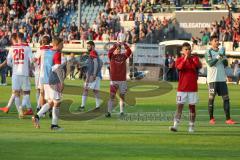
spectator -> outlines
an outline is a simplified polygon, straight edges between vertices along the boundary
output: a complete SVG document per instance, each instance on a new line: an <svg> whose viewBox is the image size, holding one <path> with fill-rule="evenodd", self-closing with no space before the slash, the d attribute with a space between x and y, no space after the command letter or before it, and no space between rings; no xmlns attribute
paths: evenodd
<svg viewBox="0 0 240 160"><path fill-rule="evenodd" d="M201 38L202 44L203 45L208 45L210 38L206 33L203 33L202 40Z"/></svg>
<svg viewBox="0 0 240 160"><path fill-rule="evenodd" d="M92 26L93 31L98 32L98 28L99 28L98 24L96 22L96 20L95 20Z"/></svg>
<svg viewBox="0 0 240 160"><path fill-rule="evenodd" d="M110 41L110 37L109 32L108 30L105 30L102 36L102 40L105 41Z"/></svg>
<svg viewBox="0 0 240 160"><path fill-rule="evenodd" d="M230 28L228 27L227 27L224 34L224 41L232 41L233 36Z"/></svg>
<svg viewBox="0 0 240 160"><path fill-rule="evenodd" d="M86 80L86 76L87 68L86 61L87 61L89 56L88 55L85 51L80 57L80 63L82 63L82 65L78 65L78 68L80 68L80 72L79 77L81 79Z"/></svg>
<svg viewBox="0 0 240 160"><path fill-rule="evenodd" d="M166 74L168 82L169 81L175 81L176 79L176 74L175 61L173 55L168 55L168 58L166 58L165 64L168 69Z"/></svg>
<svg viewBox="0 0 240 160"><path fill-rule="evenodd" d="M239 64L240 66L240 64L238 60L235 60L233 64L233 73L234 79L237 85L238 83L239 85L240 71Z"/></svg>
<svg viewBox="0 0 240 160"><path fill-rule="evenodd" d="M226 28L226 24L225 17L223 15L222 19L221 19L219 24L222 29L225 29Z"/></svg>
<svg viewBox="0 0 240 160"><path fill-rule="evenodd" d="M69 56L68 61L70 68L70 80L75 80L75 75L74 74L76 62L75 54L73 53L72 52Z"/></svg>
<svg viewBox="0 0 240 160"><path fill-rule="evenodd" d="M152 42L156 43L165 39L177 39L177 33L175 29L175 23L172 23L171 19L163 18L163 20L158 19L154 19L152 14L155 10L154 5L165 3L165 1L155 0L93 0L88 1L83 0L83 4L95 5L102 1L106 8L100 12L94 23L90 26L86 19L83 20L81 32L78 28L75 23L71 23L70 19L71 15L76 8L77 0L67 0L63 1L57 0L49 1L51 0L35 0L31 1L25 0L21 4L19 0L9 2L8 0L4 0L0 2L0 28L5 27L5 35L8 35L8 41L11 36L12 32L20 31L24 33L24 36L27 41L37 43L43 35L49 35L50 37L59 36L64 39L64 42L67 43L73 39L90 40L94 39L98 40L102 40L106 38L106 32L109 32L109 40L117 40L118 33L121 31L120 24L120 20L124 20L137 21L138 25L135 26L135 32L124 32L125 36L131 34L128 39L134 43L138 42L140 40L148 41L149 36L154 38ZM237 32L232 32L233 28L231 28L231 17L224 18L224 16L219 24L219 25L212 26L212 34L217 34L226 40L236 40ZM143 21L144 30L140 29L139 23ZM201 1L195 1L193 0L189 3L201 3ZM209 4L209 0L204 0L203 4ZM236 5L236 0L233 0L232 5ZM233 26L238 29L239 23L236 23L237 27ZM222 33L220 33L220 27L222 27ZM144 13L148 13L145 17ZM237 40L234 44L236 44Z"/></svg>
<svg viewBox="0 0 240 160"><path fill-rule="evenodd" d="M3 33L3 31L0 31L0 72L1 80L0 85L5 85L3 86L7 85L6 82L6 75L7 67L6 62L7 52L4 48L7 44L8 43Z"/></svg>
<svg viewBox="0 0 240 160"><path fill-rule="evenodd" d="M233 48L234 50L239 47L240 38L240 34L237 28L233 28Z"/></svg>
<svg viewBox="0 0 240 160"><path fill-rule="evenodd" d="M124 33L124 29L123 27L119 33L118 32L117 40L118 42L122 42L126 41L126 34Z"/></svg>
<svg viewBox="0 0 240 160"><path fill-rule="evenodd" d="M211 6L209 2L209 0L202 0L202 5L204 9L205 7L205 10L209 10L210 5Z"/></svg>
<svg viewBox="0 0 240 160"><path fill-rule="evenodd" d="M134 21L135 17L135 11L134 13L132 9L129 14L129 19L127 20L132 21Z"/></svg>
<svg viewBox="0 0 240 160"><path fill-rule="evenodd" d="M1 80L0 85L6 86L7 85L6 80L6 70L7 72L6 58L7 56L6 51L0 49L0 68Z"/></svg>
<svg viewBox="0 0 240 160"><path fill-rule="evenodd" d="M139 35L139 41L142 42L144 41L145 37L145 33L144 29L141 29Z"/></svg>

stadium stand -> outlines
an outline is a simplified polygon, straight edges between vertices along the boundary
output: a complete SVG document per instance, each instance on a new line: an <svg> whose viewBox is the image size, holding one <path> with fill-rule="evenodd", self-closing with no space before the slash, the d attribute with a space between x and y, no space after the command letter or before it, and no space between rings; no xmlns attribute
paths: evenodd
<svg viewBox="0 0 240 160"><path fill-rule="evenodd" d="M18 31L23 32L26 40L34 47L39 46L39 41L43 35L47 35L51 36L57 35L64 39L65 44L65 50L72 52L80 48L85 51L84 47L87 40L95 40L101 45L101 41L105 42L114 41L126 41L131 44L139 42L142 43L153 43L157 44L162 41L178 39L175 28L177 23L174 17L174 11L179 10L208 10L229 9L224 1L210 0L188 0L184 1L176 0L92 0L82 0L81 9L82 21L81 26L78 25L77 4L78 0L32 0L4 0L0 2L0 40L1 46L6 46L10 41L11 34ZM240 51L240 30L239 32L240 25L239 9L238 1L234 0L229 0L228 3L231 10L233 12L232 17L223 17L221 21L212 23L211 27L202 31L202 37L192 37L195 50L205 50L208 44L209 36L215 34L219 35L221 41L223 41L227 51Z"/></svg>
<svg viewBox="0 0 240 160"><path fill-rule="evenodd" d="M43 35L53 36L58 35L63 38L65 43L74 43L73 39L84 41L90 40L105 41L115 41L124 40L131 44L139 42L142 43L153 43L157 44L162 41L178 39L176 32L176 28L177 22L172 11L178 10L207 9L222 9L227 8L223 1L205 1L194 0L180 1L154 0L89 0L91 1L82 0L81 9L82 7L82 22L80 27L78 27L77 0L56 0L52 1L46 0L41 1L37 0L32 1L28 0L4 0L0 2L0 32L1 42L8 43L13 32L19 31L24 33L27 42L32 43L38 43ZM202 37L191 37L196 49L206 49L209 40L209 36L215 34L219 35L221 41L223 41L225 46L228 51L239 51L240 35L240 22L238 13L232 13L233 19L224 16L221 21L212 23L211 27L202 31ZM238 1L227 1L232 12L238 12Z"/></svg>

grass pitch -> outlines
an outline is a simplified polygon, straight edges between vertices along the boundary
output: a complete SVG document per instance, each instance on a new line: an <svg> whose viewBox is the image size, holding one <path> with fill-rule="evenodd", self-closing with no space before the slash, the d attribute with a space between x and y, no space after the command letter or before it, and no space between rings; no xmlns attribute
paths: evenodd
<svg viewBox="0 0 240 160"><path fill-rule="evenodd" d="M208 125L207 101L208 93L206 85L199 85L199 103L197 106L197 117L195 133L191 134L187 132L188 123L187 119L188 107L185 107L183 120L177 133L173 133L169 132L168 128L172 123L171 119L172 114L175 110L176 83L171 83L173 89L165 94L162 93L158 96L151 97L148 91L156 89L156 85L147 84L131 88L130 91L144 93L141 98L136 97L136 104L130 100L130 105L126 105L127 118L121 120L118 115L118 107L115 108L112 119L106 119L103 115L90 120L60 120L59 125L65 129L60 132L53 132L49 129L51 121L48 117L41 120L41 129L37 129L33 128L30 117L20 120L17 117L15 107L13 107L9 114L0 113L0 160L33 160L37 159L66 160L74 160L79 159L88 160L113 160L117 159L130 160L137 160L142 159L146 160L163 159L222 159L239 159L240 155L240 124L228 126L224 124L224 115L221 97L217 97L215 103L215 116L217 120L217 124L213 126ZM229 85L230 99L233 120L240 122L239 95L240 86L235 85ZM76 111L81 101L81 96L73 90L71 94L64 94L64 100L72 100L72 105L68 108L72 114L79 116ZM11 92L11 88L9 85L5 87L0 86L0 106L6 105ZM109 82L104 80L101 84L102 95L107 99L107 93L109 89ZM80 90L83 82L77 80L75 81L66 81L67 85L75 86L76 90ZM94 98L88 98L87 110L91 110L94 106ZM33 107L36 105L34 86L33 87L31 98Z"/></svg>

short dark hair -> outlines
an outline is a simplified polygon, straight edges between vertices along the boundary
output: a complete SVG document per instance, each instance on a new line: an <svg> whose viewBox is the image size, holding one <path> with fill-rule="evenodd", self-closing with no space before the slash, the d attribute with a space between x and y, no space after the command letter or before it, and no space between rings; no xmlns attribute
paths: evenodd
<svg viewBox="0 0 240 160"><path fill-rule="evenodd" d="M95 46L95 43L92 41L89 41L86 43L92 46Z"/></svg>
<svg viewBox="0 0 240 160"><path fill-rule="evenodd" d="M52 44L58 45L63 42L63 39L56 36L54 38L53 36Z"/></svg>
<svg viewBox="0 0 240 160"><path fill-rule="evenodd" d="M24 38L24 34L22 32L18 32L17 34L17 38L21 40L25 39Z"/></svg>
<svg viewBox="0 0 240 160"><path fill-rule="evenodd" d="M17 41L17 33L13 33L11 36L11 39L15 41Z"/></svg>
<svg viewBox="0 0 240 160"><path fill-rule="evenodd" d="M210 37L210 41L212 41L214 39L219 39L217 35L213 34L215 35L213 35Z"/></svg>
<svg viewBox="0 0 240 160"><path fill-rule="evenodd" d="M42 37L41 41L42 45L49 45L50 43L50 37L46 35Z"/></svg>
<svg viewBox="0 0 240 160"><path fill-rule="evenodd" d="M188 42L184 42L182 45L181 50L184 46L185 47L191 48L191 46Z"/></svg>

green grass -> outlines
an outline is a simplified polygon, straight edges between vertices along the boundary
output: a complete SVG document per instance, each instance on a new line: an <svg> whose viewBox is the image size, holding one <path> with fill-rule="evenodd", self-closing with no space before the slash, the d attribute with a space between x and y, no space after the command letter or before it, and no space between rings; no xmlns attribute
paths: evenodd
<svg viewBox="0 0 240 160"><path fill-rule="evenodd" d="M196 131L193 135L187 132L188 123L186 118L182 121L179 132L175 133L170 133L168 128L172 123L171 121L151 120L147 119L148 121L135 119L129 120L122 120L118 118L118 106L115 110L114 116L110 119L106 119L102 116L86 121L78 121L60 120L60 124L65 130L61 132L52 132L49 128L51 121L47 118L41 119L41 129L37 129L33 128L30 118L19 120L14 108L9 114L0 113L0 160L22 159L29 160L37 159L70 160L82 159L113 160L117 159L132 160L147 159L145 160L165 159L239 159L240 155L240 151L239 147L240 141L240 125L228 126L224 124L224 117L221 98L217 97L215 104L215 113L217 120L217 124L213 126L208 125L207 100L208 93L206 85L199 85L199 94L200 100L197 106L197 114ZM171 83L173 89L168 93L153 97L148 97L152 95L148 92L158 88L154 85L149 85L137 86L129 90L133 92L141 92L141 98L136 98L136 106L127 105L127 111L129 115L138 113L141 114L147 113L152 114L174 112L176 107L175 105L176 83ZM71 94L64 95L64 100L72 100L73 102L70 108L70 112L75 112L81 101L80 93L81 89L82 81L66 81L66 84L74 86L75 89L70 88ZM235 85L229 85L232 111L232 117L238 121L240 112L239 108L239 93L240 87ZM11 92L11 86L4 87L0 86L0 106L6 105ZM101 90L105 92L109 91L109 81L104 81L101 85ZM94 98L89 98L87 104L89 110L94 106ZM35 92L33 88L31 97L33 106L36 106L35 97ZM104 99L108 98L107 93L103 93ZM186 106L184 111L187 116L188 107ZM148 94L143 94L145 90ZM79 93L78 97L75 93Z"/></svg>

